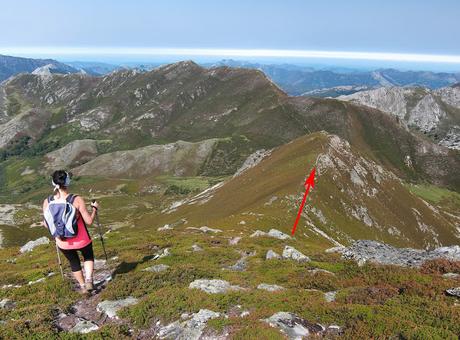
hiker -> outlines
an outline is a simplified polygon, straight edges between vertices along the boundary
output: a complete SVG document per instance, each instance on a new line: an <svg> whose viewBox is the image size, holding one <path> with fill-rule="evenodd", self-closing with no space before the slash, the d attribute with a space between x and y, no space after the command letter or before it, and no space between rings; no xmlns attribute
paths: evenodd
<svg viewBox="0 0 460 340"><path fill-rule="evenodd" d="M95 218L99 205L95 200L91 204L92 210L91 214L87 211L85 202L81 196L69 194L70 176L65 170L57 170L52 175L52 184L54 188L53 194L45 199L43 203L43 211L45 219L45 225L55 239L57 247L68 260L74 277L78 282L80 286L80 292L84 294L88 293L94 289L93 282L94 256L91 238L89 234L86 226L92 224ZM84 259L85 279L83 275L78 251L80 251Z"/></svg>

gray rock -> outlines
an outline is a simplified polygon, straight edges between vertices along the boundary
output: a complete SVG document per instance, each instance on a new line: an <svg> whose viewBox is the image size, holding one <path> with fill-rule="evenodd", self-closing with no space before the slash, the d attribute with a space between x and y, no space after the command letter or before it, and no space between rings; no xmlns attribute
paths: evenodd
<svg viewBox="0 0 460 340"><path fill-rule="evenodd" d="M270 229L270 230L267 235L271 237L273 237L282 240L290 239L291 237L288 235L276 229Z"/></svg>
<svg viewBox="0 0 460 340"><path fill-rule="evenodd" d="M327 328L320 324L310 322L299 317L294 314L285 312L278 312L273 315L269 318L263 320L273 327L277 328L291 340L300 340L307 337L311 335L322 335L326 334Z"/></svg>
<svg viewBox="0 0 460 340"><path fill-rule="evenodd" d="M328 302L332 302L335 301L337 293L337 291L332 291L324 293L325 300Z"/></svg>
<svg viewBox="0 0 460 340"><path fill-rule="evenodd" d="M158 231L171 230L174 228L172 227L168 224L166 224L162 227L160 227L157 229Z"/></svg>
<svg viewBox="0 0 460 340"><path fill-rule="evenodd" d="M454 296L458 298L460 298L460 287L456 287L456 288L447 289L446 292L449 295Z"/></svg>
<svg viewBox="0 0 460 340"><path fill-rule="evenodd" d="M223 231L219 229L216 229L210 228L206 226L203 226L199 228L191 227L187 227L187 229L193 230L197 230L201 231L205 233L219 233Z"/></svg>
<svg viewBox="0 0 460 340"><path fill-rule="evenodd" d="M266 260L275 259L281 259L281 256L277 253L272 250L268 250L266 256Z"/></svg>
<svg viewBox="0 0 460 340"><path fill-rule="evenodd" d="M279 291L284 290L285 290L285 288L281 286L273 284L268 284L262 283L257 286L257 289L265 290L271 292Z"/></svg>
<svg viewBox="0 0 460 340"><path fill-rule="evenodd" d="M15 304L16 303L7 298L5 298L0 301L0 309L10 309L14 308Z"/></svg>
<svg viewBox="0 0 460 340"><path fill-rule="evenodd" d="M50 241L47 237L43 236L33 241L30 241L20 248L20 252L23 253L32 251L35 247L42 245L49 244L50 242Z"/></svg>
<svg viewBox="0 0 460 340"><path fill-rule="evenodd" d="M192 250L195 252L203 251L203 249L199 246L195 244L193 245L192 246Z"/></svg>
<svg viewBox="0 0 460 340"><path fill-rule="evenodd" d="M298 262L306 262L310 261L310 258L294 248L290 246L285 246L284 251L283 249L282 257L285 259L290 259L294 260Z"/></svg>
<svg viewBox="0 0 460 340"><path fill-rule="evenodd" d="M237 245L241 239L241 237L235 237L229 240L229 245Z"/></svg>
<svg viewBox="0 0 460 340"><path fill-rule="evenodd" d="M191 318L185 321L176 321L166 326L160 328L157 336L161 339L191 340L196 340L200 339L207 324L208 320L216 318L220 316L220 314L206 309L201 309L198 313L194 313ZM183 317L185 318L189 317L188 315Z"/></svg>
<svg viewBox="0 0 460 340"><path fill-rule="evenodd" d="M263 231L257 230L252 234L251 233L250 237L254 237L267 236L275 238L282 240L290 239L291 237L288 235L276 229L269 229L271 230L267 233Z"/></svg>
<svg viewBox="0 0 460 340"><path fill-rule="evenodd" d="M143 271L146 271L158 273L166 270L170 267L169 266L164 264L160 264L156 265L143 269Z"/></svg>
<svg viewBox="0 0 460 340"><path fill-rule="evenodd" d="M451 279L460 279L460 274L456 273L446 273L442 275L444 277L442 278Z"/></svg>
<svg viewBox="0 0 460 340"><path fill-rule="evenodd" d="M86 334L99 329L98 325L92 322L87 320L79 319L79 320L73 328L71 329L70 330L71 333L75 333Z"/></svg>
<svg viewBox="0 0 460 340"><path fill-rule="evenodd" d="M189 288L194 289L199 289L207 293L212 294L225 293L229 291L242 290L243 288L235 285L231 285L228 281L217 279L210 279L212 280L204 279L199 279L190 283Z"/></svg>
<svg viewBox="0 0 460 340"><path fill-rule="evenodd" d="M263 236L267 235L267 233L259 230L257 230L252 234L250 236L251 238L256 237Z"/></svg>
<svg viewBox="0 0 460 340"><path fill-rule="evenodd" d="M396 248L379 242L367 240L358 240L349 247L338 250L342 255L343 258L355 260L358 264L362 264L368 261L382 264L415 267L420 267L425 261L443 258L455 261L460 261L460 246L441 247L433 250L424 250L408 248Z"/></svg>
<svg viewBox="0 0 460 340"><path fill-rule="evenodd" d="M139 300L133 297L128 297L128 298L120 300L110 301L112 300L107 300L100 302L97 306L97 310L106 314L109 318L113 318L118 319L117 312L119 310L124 307L136 304Z"/></svg>
<svg viewBox="0 0 460 340"><path fill-rule="evenodd" d="M171 255L170 250L169 252L169 248L164 248L164 249L160 251L156 254L154 255L153 260L155 260L166 257Z"/></svg>
<svg viewBox="0 0 460 340"><path fill-rule="evenodd" d="M318 268L315 268L307 271L312 274L321 273L332 275L336 275L334 273L327 270Z"/></svg>
<svg viewBox="0 0 460 340"><path fill-rule="evenodd" d="M271 150L270 150L261 149L256 151L252 154L248 156L248 157L242 165L235 173L232 177L236 177L240 175L247 170L255 166L263 160L263 159L271 154Z"/></svg>
<svg viewBox="0 0 460 340"><path fill-rule="evenodd" d="M247 266L246 257L242 257L244 258L239 259L235 264L228 267L226 268L235 271L242 271L246 270Z"/></svg>

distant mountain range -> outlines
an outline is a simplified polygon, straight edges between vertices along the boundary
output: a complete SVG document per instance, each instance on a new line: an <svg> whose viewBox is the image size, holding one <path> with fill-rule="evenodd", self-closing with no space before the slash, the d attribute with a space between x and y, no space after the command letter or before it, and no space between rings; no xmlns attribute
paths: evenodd
<svg viewBox="0 0 460 340"><path fill-rule="evenodd" d="M264 64L226 59L215 63L205 63L201 65L205 67L227 66L237 68L257 69L262 71L282 89L290 95L301 95L317 97L337 97L341 95L349 95L361 91L382 87L397 86L401 87L412 86L417 86L435 89L452 85L460 82L460 73L441 73L426 71L404 71L393 69L381 69L370 71L365 71L333 67L320 69L316 68L291 64ZM32 72L37 68L50 64L54 65L52 72L59 73L73 73L82 72L96 76L104 75L119 69L136 69L148 71L161 65L158 63L134 63L112 64L100 62L78 61L64 63L50 59L40 59L22 58L7 56L0 56L0 81L22 72Z"/></svg>
<svg viewBox="0 0 460 340"><path fill-rule="evenodd" d="M61 74L74 73L79 72L79 70L71 66L57 61L52 59L38 59L15 57L10 56L0 55L0 81L4 80L14 75L21 73L28 73L32 72L38 68L43 67L48 65L52 65L50 71L54 73L63 73Z"/></svg>
<svg viewBox="0 0 460 340"><path fill-rule="evenodd" d="M326 97L336 97L340 95L346 95L366 89L385 86L419 86L434 89L451 85L460 82L460 73L439 73L427 71L402 71L394 69L382 69L371 71L363 71L340 69L314 69L310 67L304 67L286 64L266 65L266 64L243 62L232 60L223 60L217 63L208 65L219 66L227 66L260 69L265 73L286 92L291 95L304 95Z"/></svg>

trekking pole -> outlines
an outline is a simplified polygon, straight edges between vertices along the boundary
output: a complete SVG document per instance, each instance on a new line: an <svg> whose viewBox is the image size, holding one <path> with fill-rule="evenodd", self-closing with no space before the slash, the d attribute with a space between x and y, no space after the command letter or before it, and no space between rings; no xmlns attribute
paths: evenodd
<svg viewBox="0 0 460 340"><path fill-rule="evenodd" d="M95 216L99 234L100 238L104 253L106 261L108 261L108 259L105 247L102 231L101 226L99 221L98 212L96 209L96 214ZM92 203L95 203L96 200L95 201L93 198Z"/></svg>
<svg viewBox="0 0 460 340"><path fill-rule="evenodd" d="M63 271L62 264L59 252L58 246L56 242L55 241L57 255L59 267L60 267L60 271L62 279L64 279L64 275Z"/></svg>

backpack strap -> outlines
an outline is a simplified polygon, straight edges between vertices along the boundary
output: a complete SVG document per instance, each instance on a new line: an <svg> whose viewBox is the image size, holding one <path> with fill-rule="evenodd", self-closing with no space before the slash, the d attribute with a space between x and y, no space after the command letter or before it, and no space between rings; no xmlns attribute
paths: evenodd
<svg viewBox="0 0 460 340"><path fill-rule="evenodd" d="M70 194L69 194L66 199L66 201L70 203L71 204L73 204L74 201L78 195Z"/></svg>

